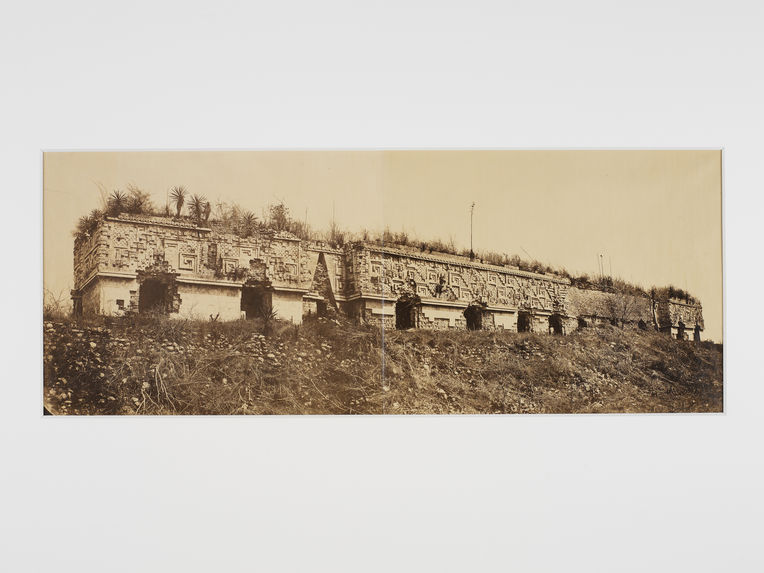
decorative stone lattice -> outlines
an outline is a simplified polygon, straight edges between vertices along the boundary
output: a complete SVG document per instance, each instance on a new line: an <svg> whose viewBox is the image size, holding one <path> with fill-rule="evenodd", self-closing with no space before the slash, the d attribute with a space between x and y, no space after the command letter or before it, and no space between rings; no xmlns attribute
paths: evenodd
<svg viewBox="0 0 764 573"><path fill-rule="evenodd" d="M319 303L348 312L352 317L395 326L393 309L397 300L419 298L423 310L417 314L418 325L430 328L467 327L462 312L470 305L482 306L482 328L515 328L520 312L529 314L534 331L548 331L548 316L559 315L567 332L576 328L580 321L593 324L608 320L620 300L613 294L572 288L565 277L521 271L513 267L485 264L459 256L363 243L351 243L337 250L322 242L302 241L287 233L263 230L245 238L173 219L124 215L104 219L91 235L76 239L74 252L75 308L100 308L99 296L93 285L101 276L126 283L124 294L115 298L130 299L130 310L139 306L136 283L165 272L168 282L202 283L206 289L222 288L221 296L228 296L250 280L297 299L297 305L312 313ZM702 306L674 300L631 297L623 322L638 323L670 330L681 322L688 328L703 327ZM182 302L175 291L171 308L176 311ZM432 309L451 309L448 318Z"/></svg>
<svg viewBox="0 0 764 573"><path fill-rule="evenodd" d="M570 284L565 278L537 275L515 271L502 267L451 261L433 256L421 256L364 245L355 248L352 254L355 259L353 267L358 278L357 294L379 296L394 299L406 292L407 284L412 280L416 285L416 294L424 298L466 303L479 302L494 307L532 309L565 312L565 296Z"/></svg>

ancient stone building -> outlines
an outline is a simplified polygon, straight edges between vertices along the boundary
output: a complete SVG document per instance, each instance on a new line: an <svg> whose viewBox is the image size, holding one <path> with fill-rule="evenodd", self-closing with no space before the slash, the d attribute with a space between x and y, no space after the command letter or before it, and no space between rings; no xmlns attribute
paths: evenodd
<svg viewBox="0 0 764 573"><path fill-rule="evenodd" d="M561 334L602 321L655 328L686 338L698 336L703 327L701 306L675 300L632 297L572 287L566 277L522 271L515 267L486 264L464 257L397 246L356 242L337 250L322 242L303 241L288 233L260 230L247 238L182 220L126 214L105 218L90 235L76 238L74 252L75 288L72 292L75 312L113 315L152 312L187 318L229 320L267 316L300 323L306 315L328 315L339 311L358 320L398 328L455 328L545 332Z"/></svg>
<svg viewBox="0 0 764 573"><path fill-rule="evenodd" d="M156 312L190 318L229 320L271 313L279 318L299 323L304 313L315 312L323 306L337 304L331 295L341 290L342 253L319 243L308 244L286 233L262 233L246 238L167 218L122 215L106 218L89 237L80 238L75 242L74 257L75 289L73 293L75 310L86 313L119 314L130 312Z"/></svg>
<svg viewBox="0 0 764 573"><path fill-rule="evenodd" d="M347 248L345 253L347 313L366 321L385 322L391 327L497 329L547 331L553 322L561 334L567 318L565 304L569 281L561 277L531 273L508 267L484 264L458 256L439 253L427 253L412 249L364 244L356 244Z"/></svg>

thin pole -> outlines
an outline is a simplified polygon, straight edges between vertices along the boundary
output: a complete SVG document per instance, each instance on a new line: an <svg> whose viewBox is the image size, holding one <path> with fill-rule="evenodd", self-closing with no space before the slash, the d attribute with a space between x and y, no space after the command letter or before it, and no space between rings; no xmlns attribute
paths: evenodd
<svg viewBox="0 0 764 573"><path fill-rule="evenodd" d="M473 226L474 212L475 202L472 202L471 207L470 231L470 254L471 258L474 258L473 243Z"/></svg>

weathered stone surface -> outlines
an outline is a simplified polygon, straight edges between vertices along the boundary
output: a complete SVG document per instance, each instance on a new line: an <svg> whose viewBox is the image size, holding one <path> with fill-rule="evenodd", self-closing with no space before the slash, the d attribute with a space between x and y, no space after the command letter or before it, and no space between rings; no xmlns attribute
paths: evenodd
<svg viewBox="0 0 764 573"><path fill-rule="evenodd" d="M468 328L465 310L480 307L480 320L471 322L482 329L569 332L584 324L602 322L653 326L675 334L680 321L688 331L703 326L701 305L665 298L633 297L571 287L568 278L522 271L514 267L486 264L460 256L426 252L406 247L351 242L339 250L321 242L303 241L288 233L260 230L247 238L171 218L124 215L104 219L91 236L78 238L74 247L75 310L88 313L119 314L141 311L141 301L152 297L162 302L163 311L180 316L232 320L246 314L242 306L242 286L256 284L266 291L277 317L297 323L305 316L341 310L359 320L395 328L397 301L416 299L411 321L416 328ZM148 281L165 291L146 294Z"/></svg>

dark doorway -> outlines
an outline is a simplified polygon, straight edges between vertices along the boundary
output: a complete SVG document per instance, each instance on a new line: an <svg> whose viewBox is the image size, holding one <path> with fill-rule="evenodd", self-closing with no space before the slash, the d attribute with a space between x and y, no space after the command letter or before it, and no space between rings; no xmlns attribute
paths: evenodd
<svg viewBox="0 0 764 573"><path fill-rule="evenodd" d="M685 324L680 320L678 324L677 335L677 340L684 340L685 338Z"/></svg>
<svg viewBox="0 0 764 573"><path fill-rule="evenodd" d="M564 333L563 323L561 315L557 314L550 315L548 320L549 324L549 333L556 335L563 335Z"/></svg>
<svg viewBox="0 0 764 573"><path fill-rule="evenodd" d="M241 303L240 307L245 313L247 319L262 318L271 312L271 293L262 286L250 286L244 285L242 289Z"/></svg>
<svg viewBox="0 0 764 573"><path fill-rule="evenodd" d="M463 313L466 320L466 325L468 330L481 330L483 326L482 324L483 314L483 308L476 304L472 304L467 307Z"/></svg>
<svg viewBox="0 0 764 573"><path fill-rule="evenodd" d="M577 320L579 329L586 328L588 327L588 323L587 322L584 318L580 317Z"/></svg>
<svg viewBox="0 0 764 573"><path fill-rule="evenodd" d="M647 330L647 325L645 321L641 319L640 319L638 323L638 328L641 330Z"/></svg>
<svg viewBox="0 0 764 573"><path fill-rule="evenodd" d="M177 273L171 272L167 263L157 258L157 262L149 268L137 271L138 291L130 291L130 309L137 307L138 313L159 313L163 314L178 313L180 309L181 301L176 281Z"/></svg>
<svg viewBox="0 0 764 573"><path fill-rule="evenodd" d="M700 342L701 340L701 330L700 326L696 324L694 328L694 341L696 342Z"/></svg>
<svg viewBox="0 0 764 573"><path fill-rule="evenodd" d="M170 306L168 283L157 279L146 279L140 284L139 291L139 313L168 313Z"/></svg>
<svg viewBox="0 0 764 573"><path fill-rule="evenodd" d="M404 329L416 328L418 325L418 315L421 302L418 296L403 295L398 300L395 307L396 321L396 329Z"/></svg>
<svg viewBox="0 0 764 573"><path fill-rule="evenodd" d="M522 311L518 313L517 328L517 332L531 332L531 315L527 312Z"/></svg>
<svg viewBox="0 0 764 573"><path fill-rule="evenodd" d="M316 302L317 308L317 316L320 317L326 317L327 315L327 303L325 300L321 300Z"/></svg>

